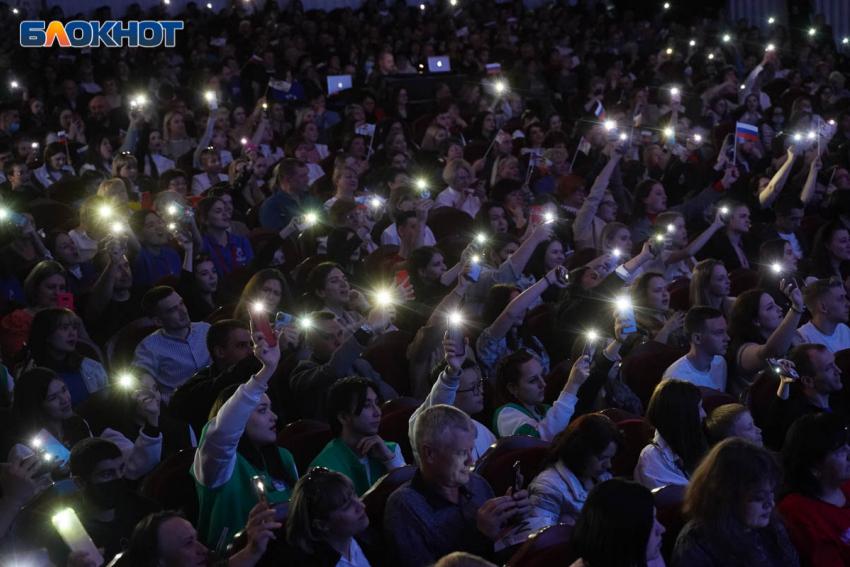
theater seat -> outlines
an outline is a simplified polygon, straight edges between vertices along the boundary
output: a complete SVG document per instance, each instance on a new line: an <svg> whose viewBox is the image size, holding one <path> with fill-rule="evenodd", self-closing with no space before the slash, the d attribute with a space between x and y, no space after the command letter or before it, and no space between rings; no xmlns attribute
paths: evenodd
<svg viewBox="0 0 850 567"><path fill-rule="evenodd" d="M667 529L662 536L662 558L669 564L676 540L686 521L682 513L683 500L686 487L677 485L668 485L652 490L657 512L657 520Z"/></svg>
<svg viewBox="0 0 850 567"><path fill-rule="evenodd" d="M190 472L195 456L195 448L189 448L180 451L162 462L144 477L137 491L142 495L156 502L165 509L181 510L189 521L195 524L198 515L199 507L195 481Z"/></svg>
<svg viewBox="0 0 850 567"><path fill-rule="evenodd" d="M221 320L233 318L237 304L238 303L229 303L221 306L214 311L203 320L206 322L212 324Z"/></svg>
<svg viewBox="0 0 850 567"><path fill-rule="evenodd" d="M75 352L85 357L89 358L98 362L105 366L106 366L106 362L100 348L90 341L78 337L75 347Z"/></svg>
<svg viewBox="0 0 850 567"><path fill-rule="evenodd" d="M527 486L531 481L541 470L541 465L549 450L551 443L533 437L522 435L512 435L500 439L488 449L475 465L474 471L488 481L497 496L504 495L514 483L514 476L513 467L516 461L520 461L521 472L524 478L523 486Z"/></svg>
<svg viewBox="0 0 850 567"><path fill-rule="evenodd" d="M749 410L755 424L763 430L766 428L770 406L776 395L780 381L774 372L762 371L757 376L747 390L742 394L743 402Z"/></svg>
<svg viewBox="0 0 850 567"><path fill-rule="evenodd" d="M121 329L107 341L106 348L106 354L109 361L110 371L113 373L129 365L132 361L135 349L142 340L158 329L150 319L145 317L136 320Z"/></svg>
<svg viewBox="0 0 850 567"><path fill-rule="evenodd" d="M504 567L547 567L557 565L569 566L576 559L571 552L569 542L572 526L565 524L556 524L542 529L529 537L506 563Z"/></svg>
<svg viewBox="0 0 850 567"><path fill-rule="evenodd" d="M623 437L623 445L618 451L612 461L611 473L615 476L632 477L641 452L645 446L651 442L654 435L654 429L649 423L642 419L630 419L616 423Z"/></svg>
<svg viewBox="0 0 850 567"><path fill-rule="evenodd" d="M315 254L305 259L293 269L292 276L295 283L296 289L305 289L307 281L310 271L321 263L328 261L326 254Z"/></svg>
<svg viewBox="0 0 850 567"><path fill-rule="evenodd" d="M307 419L302 419L289 424L279 431L277 437L277 445L288 450L293 456L299 475L303 476L307 471L309 465L328 443L333 439L333 435L328 424L317 420Z"/></svg>
<svg viewBox="0 0 850 567"><path fill-rule="evenodd" d="M621 375L623 380L634 392L640 400L644 408L648 407L649 400L655 388L661 380L663 374L670 365L686 354L683 350L653 341L643 345L641 352L630 355L623 362L621 368Z"/></svg>
<svg viewBox="0 0 850 567"><path fill-rule="evenodd" d="M387 500L392 493L403 484L412 479L418 467L414 465L405 465L405 466L393 469L377 480L367 492L362 495L361 500L366 505L366 513L370 521L370 525L379 533L383 530L383 521Z"/></svg>
<svg viewBox="0 0 850 567"><path fill-rule="evenodd" d="M850 349L845 349L835 353L835 364L841 371L841 378L843 386L841 393L845 400L846 401L850 401Z"/></svg>
<svg viewBox="0 0 850 567"><path fill-rule="evenodd" d="M400 396L406 396L411 394L409 374L409 363L406 352L408 346L414 338L412 334L405 331L392 331L382 335L373 341L362 356L380 374L382 379L395 389Z"/></svg>
<svg viewBox="0 0 850 567"><path fill-rule="evenodd" d="M33 217L38 228L41 228L48 232L52 230L65 229L70 230L79 224L78 218L74 209L67 204L58 201L43 199L38 199L28 203L28 211Z"/></svg>
<svg viewBox="0 0 850 567"><path fill-rule="evenodd" d="M84 399L74 408L74 412L87 421L93 434L100 435L104 429L114 422L113 418L120 417L115 415L113 410L110 406L110 386L97 391L90 394Z"/></svg>
<svg viewBox="0 0 850 567"><path fill-rule="evenodd" d="M378 434L383 440L398 443L406 463L415 463L408 433L408 427L410 418L422 402L415 398L405 396L386 401L381 407L382 413Z"/></svg>
<svg viewBox="0 0 850 567"><path fill-rule="evenodd" d="M642 416L617 408L608 408L598 412L609 418L615 423L619 423L623 421L636 419L639 420L643 420Z"/></svg>
<svg viewBox="0 0 850 567"><path fill-rule="evenodd" d="M759 274L753 270L740 268L729 273L730 285L730 297L736 297L740 295L744 292L756 288L759 280Z"/></svg>
<svg viewBox="0 0 850 567"><path fill-rule="evenodd" d="M451 236L468 236L472 230L473 219L470 215L463 211L449 207L443 207L435 208L430 211L428 216L427 225L432 231L437 242L445 238Z"/></svg>
<svg viewBox="0 0 850 567"><path fill-rule="evenodd" d="M718 407L729 404L737 403L738 401L735 397L728 393L705 387L700 387L702 398L703 407L706 413L709 414Z"/></svg>

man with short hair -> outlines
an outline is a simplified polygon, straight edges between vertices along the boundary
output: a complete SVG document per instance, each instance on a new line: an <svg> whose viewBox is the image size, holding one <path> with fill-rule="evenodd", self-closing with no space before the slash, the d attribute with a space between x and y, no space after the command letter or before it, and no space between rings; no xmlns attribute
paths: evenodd
<svg viewBox="0 0 850 567"><path fill-rule="evenodd" d="M383 333L390 322L383 309L371 310L363 324L346 338L346 331L339 325L334 314L328 311L315 312L309 315L310 324L305 333L306 347L312 351L309 358L298 363L289 378L292 397L300 417L323 420L327 418L326 403L327 393L333 384L347 376L360 376L370 378L378 387L378 393L382 399L391 399L399 395L380 376L365 359L359 358L374 335Z"/></svg>
<svg viewBox="0 0 850 567"><path fill-rule="evenodd" d="M689 310L684 321L684 331L691 344L691 349L686 355L670 365L664 373L661 379L675 378L687 381L699 386L725 391L727 382L727 366L724 357L730 338L726 332L727 324L721 311L707 306L697 306Z"/></svg>
<svg viewBox="0 0 850 567"><path fill-rule="evenodd" d="M20 126L20 113L16 105L11 103L0 104L0 140L11 142L18 134Z"/></svg>
<svg viewBox="0 0 850 567"><path fill-rule="evenodd" d="M92 339L98 344L105 344L108 339L129 323L144 316L141 304L142 295L134 286L133 275L123 247L117 240L113 239L107 245L105 249L96 254L92 263L94 269L99 275L90 293L83 297L80 310ZM57 249L61 239L57 238Z"/></svg>
<svg viewBox="0 0 850 567"><path fill-rule="evenodd" d="M30 201L43 197L42 193L38 190L33 182L33 177L28 165L24 161L16 159L10 159L2 165L5 179L0 186L0 192L5 206L17 211L25 210Z"/></svg>
<svg viewBox="0 0 850 567"><path fill-rule="evenodd" d="M423 567L454 551L465 551L488 558L494 558L494 544L506 524L521 521L532 514L527 491L515 492L512 486L505 496L496 497L487 481L471 471L476 430L470 418L462 410L446 405L435 405L421 412L414 427L420 466L414 477L391 494L387 502L384 520L384 531L390 554L396 561L392 564L404 567Z"/></svg>
<svg viewBox="0 0 850 567"><path fill-rule="evenodd" d="M162 511L147 516L138 523L132 533L127 552L128 567L211 567L213 554L198 539L196 529L177 511ZM265 504L257 504L250 512L246 527L247 541L245 547L222 562L215 563L222 567L253 567L263 558L270 540L275 538L275 531L280 529L282 524L275 521L276 510L268 508Z"/></svg>
<svg viewBox="0 0 850 567"><path fill-rule="evenodd" d="M775 450L781 449L788 430L797 419L807 414L826 412L835 412L847 414L847 408L838 396L831 396L842 390L841 371L836 365L834 356L826 347L820 344L807 343L796 346L789 352L788 360L792 362L799 379L780 375L780 381L776 396L771 403L765 429L765 444Z"/></svg>
<svg viewBox="0 0 850 567"><path fill-rule="evenodd" d="M809 241L804 232L800 228L801 222L804 216L805 206L798 196L791 194L784 194L779 197L774 205L775 217L774 223L768 225L758 236L759 241L763 243L769 240L780 238L789 242L798 259L802 259L811 250Z"/></svg>
<svg viewBox="0 0 850 567"><path fill-rule="evenodd" d="M796 343L812 343L821 344L827 347L832 354L850 347L850 329L847 324L850 311L850 303L847 298L843 283L839 279L835 278L815 280L804 288L803 293L804 302L812 315L812 320L797 329Z"/></svg>
<svg viewBox="0 0 850 567"><path fill-rule="evenodd" d="M367 378L352 376L338 381L330 387L327 397L327 419L335 436L310 464L308 468L323 467L342 473L352 480L357 497L361 496L382 476L391 470L405 465L399 445L386 442L377 434L381 418L380 404L384 401L379 397L377 384Z"/></svg>
<svg viewBox="0 0 850 567"><path fill-rule="evenodd" d="M131 535L136 524L146 516L160 508L154 503L129 489L125 475L125 461L120 448L112 442L101 438L94 437L84 439L75 445L71 451L69 462L73 481L79 491L63 498L53 509L72 508L96 547L104 550L103 557L107 563L116 555L124 550L124 544ZM47 537L47 547L54 564L61 565L68 563L69 549L57 536L54 530L45 525L43 532Z"/></svg>
<svg viewBox="0 0 850 567"><path fill-rule="evenodd" d="M187 420L194 430L200 432L208 420L210 411L219 393L230 384L244 384L260 367L260 363L252 356L253 346L249 326L244 322L234 319L223 319L212 324L206 334L206 345L212 361L210 365L194 374L191 378L174 390L169 403L169 410Z"/></svg>
<svg viewBox="0 0 850 567"><path fill-rule="evenodd" d="M309 191L309 170L306 163L298 159L289 158L284 160L277 166L274 178L278 188L276 192L262 203L259 213L261 227L283 229L295 217L305 215L310 212L319 213L323 210L320 202Z"/></svg>
<svg viewBox="0 0 850 567"><path fill-rule="evenodd" d="M174 389L181 385L197 372L212 362L206 343L206 336L211 324L204 322L193 323L189 318L187 310L182 299L170 286L157 286L146 292L142 301L143 310L160 329L142 340L135 350L133 365L147 370L158 382L164 403L168 403Z"/></svg>

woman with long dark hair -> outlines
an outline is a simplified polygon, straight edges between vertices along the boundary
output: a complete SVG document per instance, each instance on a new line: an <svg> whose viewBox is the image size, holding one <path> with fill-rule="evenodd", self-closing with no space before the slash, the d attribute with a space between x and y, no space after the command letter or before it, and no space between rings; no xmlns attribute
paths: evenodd
<svg viewBox="0 0 850 567"><path fill-rule="evenodd" d="M271 409L271 401L265 392L280 360L280 349L276 346L270 347L259 333L255 333L254 354L262 364L262 368L244 384L230 386L221 392L212 409L210 422L204 428L191 472L195 480L199 500L200 510L197 528L199 539L214 549L221 545L226 545L246 523L256 500L253 478L260 475L268 502L272 504L289 499L297 478L297 473L292 456L288 451L276 445L276 429L277 417Z"/></svg>
<svg viewBox="0 0 850 567"><path fill-rule="evenodd" d="M630 342L634 345L640 336L644 340L651 340L688 350L689 346L683 332L684 313L674 311L669 309L670 294L667 290L666 280L661 272L644 272L636 278L629 288L629 295L634 309L637 332Z"/></svg>
<svg viewBox="0 0 850 567"><path fill-rule="evenodd" d="M556 437L542 466L543 470L528 486L529 500L535 511L535 515L548 518L553 523L566 523L574 525L590 490L599 483L611 479L611 462L623 441L621 433L610 419L600 414L587 414L576 419L561 433Z"/></svg>
<svg viewBox="0 0 850 567"><path fill-rule="evenodd" d="M687 485L708 447L703 430L703 422L706 417L699 388L692 383L676 379L668 379L661 382L655 389L649 403L646 415L647 421L656 429L652 442L643 449L634 472L634 478L648 488L653 489L670 484Z"/></svg>
<svg viewBox="0 0 850 567"><path fill-rule="evenodd" d="M236 235L231 232L231 216L232 212L221 197L206 197L199 202L196 213L197 223L202 235L202 252L208 253L214 263L220 277L224 277L238 267L248 264L255 256L249 240L245 237Z"/></svg>
<svg viewBox="0 0 850 567"><path fill-rule="evenodd" d="M88 395L108 386L108 375L100 362L83 356L75 351L78 337L78 317L67 308L50 307L36 313L29 331L27 345L29 349L28 358L37 366L51 369L60 375L68 388L73 407L84 400Z"/></svg>
<svg viewBox="0 0 850 567"><path fill-rule="evenodd" d="M731 283L726 269L722 262L712 259L699 261L694 268L689 288L690 307L701 306L714 307L722 312L727 321L731 319L731 312L735 298L729 296Z"/></svg>
<svg viewBox="0 0 850 567"><path fill-rule="evenodd" d="M714 447L695 471L685 494L684 511L689 521L677 538L672 560L673 567L707 567L716 565L750 567L794 567L799 565L797 553L782 523L774 512L774 495L781 485L781 469L771 452L750 441L737 437L724 440Z"/></svg>
<svg viewBox="0 0 850 567"><path fill-rule="evenodd" d="M661 556L662 536L665 530L655 517L656 511L652 493L644 487L634 482L618 479L612 479L598 484L590 491L570 537L570 545L574 556L581 557L569 567L664 567L664 562Z"/></svg>
<svg viewBox="0 0 850 567"><path fill-rule="evenodd" d="M831 222L822 226L817 232L813 243L811 261L812 268L808 274L810 278L825 279L835 276L840 277L843 282L850 273L850 231L842 222Z"/></svg>
<svg viewBox="0 0 850 567"><path fill-rule="evenodd" d="M795 284L782 280L780 284L782 292L790 299L791 306L783 318L782 309L774 300L770 293L759 289L746 291L737 298L733 306L728 331L731 341L727 348L727 364L728 372L727 391L737 396L755 380L757 373L767 368L767 358L784 358L792 344L805 307L801 291Z"/></svg>

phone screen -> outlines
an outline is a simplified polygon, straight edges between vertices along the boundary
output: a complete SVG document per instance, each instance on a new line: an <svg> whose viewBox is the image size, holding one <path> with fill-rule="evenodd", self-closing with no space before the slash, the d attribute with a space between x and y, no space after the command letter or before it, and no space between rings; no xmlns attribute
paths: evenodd
<svg viewBox="0 0 850 567"><path fill-rule="evenodd" d="M253 328L256 331L262 332L266 341L269 346L276 346L277 342L272 331L271 326L265 313L263 312L258 312L252 309L250 311Z"/></svg>

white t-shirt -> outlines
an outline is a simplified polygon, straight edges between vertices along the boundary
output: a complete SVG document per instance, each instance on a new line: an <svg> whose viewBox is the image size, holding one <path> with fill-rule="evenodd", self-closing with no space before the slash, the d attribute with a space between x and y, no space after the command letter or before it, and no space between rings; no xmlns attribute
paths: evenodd
<svg viewBox="0 0 850 567"><path fill-rule="evenodd" d="M827 336L817 329L812 322L810 322L800 327L797 331L797 340L802 343L810 343L821 344L827 347L829 351L833 354L841 350L850 348L850 327L842 323L838 324L832 335Z"/></svg>
<svg viewBox="0 0 850 567"><path fill-rule="evenodd" d="M696 385L710 388L722 391L726 391L727 375L727 368L725 359L717 354L712 361L711 366L708 372L702 372L697 370L690 362L686 356L682 357L667 368L663 375L662 379L674 378L684 380L692 383Z"/></svg>
<svg viewBox="0 0 850 567"><path fill-rule="evenodd" d="M341 557L335 567L371 567L368 561L358 543L352 538L349 551L349 560L342 556Z"/></svg>
<svg viewBox="0 0 850 567"><path fill-rule="evenodd" d="M380 245L401 245L401 241L396 229L396 224L392 223L382 232L380 240ZM436 242L434 235L431 229L426 226L424 238L424 246L434 246Z"/></svg>

